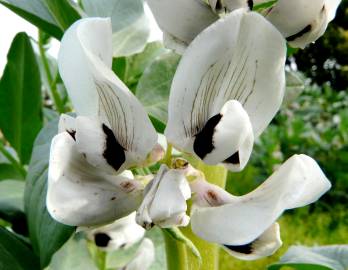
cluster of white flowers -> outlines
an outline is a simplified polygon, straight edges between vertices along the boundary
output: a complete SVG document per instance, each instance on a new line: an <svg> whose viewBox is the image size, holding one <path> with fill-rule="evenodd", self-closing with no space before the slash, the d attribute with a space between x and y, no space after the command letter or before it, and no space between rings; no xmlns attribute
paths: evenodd
<svg viewBox="0 0 348 270"><path fill-rule="evenodd" d="M206 181L201 173L195 173L195 181L187 182L187 176L192 173L188 164L180 168L169 168L163 164L156 176L145 187L127 169L149 162L157 162L159 158L158 136L143 107L127 87L112 71L112 35L110 18L86 18L78 21L67 30L62 40L58 61L60 73L76 111L77 117L62 115L59 125L59 132L52 141L50 157L47 200L47 207L52 217L65 224L76 226L93 226L111 223L136 211L136 218L133 213L131 219L147 229L155 225L162 227L185 226L191 222L193 232L203 239L223 245L232 255L242 259L250 260L273 254L281 245L279 226L276 221L284 210L303 206L315 201L330 188L330 183L314 160L306 155L295 155L289 159L256 190L246 195L237 197ZM335 14L339 0L279 0L271 7L259 13L252 11L253 6L267 1L223 0L147 0L164 35L165 45L183 55L172 82L168 111L168 121L165 132L166 139L179 150L192 155L210 165L222 165L232 171L241 171L249 160L255 139L264 131L280 108L284 95L285 77L286 41L292 46L301 48L320 37ZM99 239L104 247L126 245L143 236L143 231L135 235L124 230L121 238L113 236L107 227ZM187 207L186 202L192 195L192 207L190 215L186 213ZM93 234L96 240L102 234L97 230Z"/></svg>

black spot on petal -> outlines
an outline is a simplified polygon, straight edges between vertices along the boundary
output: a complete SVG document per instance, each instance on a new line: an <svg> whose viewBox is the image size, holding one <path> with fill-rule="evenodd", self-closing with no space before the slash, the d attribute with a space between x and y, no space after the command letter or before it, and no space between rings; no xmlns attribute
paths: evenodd
<svg viewBox="0 0 348 270"><path fill-rule="evenodd" d="M74 130L66 130L69 135L76 141L76 137L75 134L76 136L76 131Z"/></svg>
<svg viewBox="0 0 348 270"><path fill-rule="evenodd" d="M293 41L298 38L299 38L307 33L311 31L312 27L310 24L308 25L303 29L297 33L286 38L286 39L288 42Z"/></svg>
<svg viewBox="0 0 348 270"><path fill-rule="evenodd" d="M94 235L94 239L96 246L101 247L107 247L109 242L110 242L111 239L107 234L103 233L97 233Z"/></svg>
<svg viewBox="0 0 348 270"><path fill-rule="evenodd" d="M231 246L233 245L224 245L224 246L232 251L234 251L240 253L247 254L251 254L253 252L253 248L252 246L253 242L245 245Z"/></svg>
<svg viewBox="0 0 348 270"><path fill-rule="evenodd" d="M238 151L236 152L224 161L227 163L230 163L236 165L240 164L239 153Z"/></svg>
<svg viewBox="0 0 348 270"><path fill-rule="evenodd" d="M203 128L199 133L195 135L195 138L193 147L196 154L202 159L214 149L213 141L213 137L215 130L215 128L220 121L222 117L222 115L221 114L217 114L209 119Z"/></svg>
<svg viewBox="0 0 348 270"><path fill-rule="evenodd" d="M116 170L118 170L125 161L125 154L124 149L118 142L114 134L110 128L108 128L105 124L101 124L104 132L106 136L106 146L103 155L109 165L111 166Z"/></svg>
<svg viewBox="0 0 348 270"><path fill-rule="evenodd" d="M250 10L254 9L253 8L253 4L254 6L253 0L247 0L247 3Z"/></svg>

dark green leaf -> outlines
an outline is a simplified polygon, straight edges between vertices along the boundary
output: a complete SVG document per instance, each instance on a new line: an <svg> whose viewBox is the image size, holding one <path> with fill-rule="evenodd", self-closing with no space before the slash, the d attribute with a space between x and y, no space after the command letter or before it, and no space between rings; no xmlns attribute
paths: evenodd
<svg viewBox="0 0 348 270"><path fill-rule="evenodd" d="M29 166L27 178L27 183L25 191L25 210L28 218L29 234L35 251L40 257L41 266L42 268L48 265L52 256L69 238L74 231L74 227L65 226L53 220L47 211L46 207L47 177L48 163L51 139L57 133L58 119L56 119L43 128L36 139L32 157Z"/></svg>
<svg viewBox="0 0 348 270"><path fill-rule="evenodd" d="M163 123L166 123L167 119L167 110L169 94L172 80L174 76L180 57L176 54L169 52L159 56L151 65L147 67L145 71L139 81L136 92L136 95L145 107L148 113L153 117L157 119Z"/></svg>
<svg viewBox="0 0 348 270"><path fill-rule="evenodd" d="M7 57L8 61L0 82L0 127L5 137L17 152L21 160L25 165L29 161L32 150L34 140L42 125L41 83L39 70L29 38L25 33L19 33L14 39Z"/></svg>
<svg viewBox="0 0 348 270"><path fill-rule="evenodd" d="M52 16L55 20L56 24L62 29L65 30L72 24L77 20L81 18L80 14L79 13L76 8L72 6L72 3L67 0L44 0L45 3Z"/></svg>
<svg viewBox="0 0 348 270"><path fill-rule="evenodd" d="M22 174L11 164L5 163L0 163L0 180L7 179L22 179L24 178Z"/></svg>
<svg viewBox="0 0 348 270"><path fill-rule="evenodd" d="M7 7L18 15L30 22L39 28L56 38L59 39L63 36L63 31L59 28L54 19L47 8L41 0L0 0L0 3Z"/></svg>
<svg viewBox="0 0 348 270"><path fill-rule="evenodd" d="M28 246L12 233L8 231L4 228L0 226L0 270L39 270L39 260Z"/></svg>

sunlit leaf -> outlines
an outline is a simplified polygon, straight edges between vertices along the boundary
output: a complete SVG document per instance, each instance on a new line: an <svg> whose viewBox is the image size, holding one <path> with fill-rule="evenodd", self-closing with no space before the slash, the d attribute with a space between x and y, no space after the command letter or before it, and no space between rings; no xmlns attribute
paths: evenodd
<svg viewBox="0 0 348 270"><path fill-rule="evenodd" d="M7 57L8 61L5 68L3 76L0 82L0 127L5 137L17 152L23 164L28 163L31 155L34 140L42 126L41 82L39 70L31 44L28 36L24 33L18 33L14 39Z"/></svg>

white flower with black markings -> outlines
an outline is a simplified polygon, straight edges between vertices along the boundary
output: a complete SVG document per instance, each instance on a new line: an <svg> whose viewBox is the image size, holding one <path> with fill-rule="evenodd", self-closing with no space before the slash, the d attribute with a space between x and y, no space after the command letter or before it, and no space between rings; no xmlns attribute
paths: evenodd
<svg viewBox="0 0 348 270"><path fill-rule="evenodd" d="M149 229L155 225L164 228L175 226L187 226L189 222L189 218L186 214L187 207L186 202L191 196L191 191L183 171L179 169L169 169L166 165L162 165L156 176L146 187L144 191L144 198L142 203L138 210L136 219L138 223L145 228Z"/></svg>
<svg viewBox="0 0 348 270"><path fill-rule="evenodd" d="M279 227L276 221L285 210L304 206L316 201L332 186L318 165L313 159L305 155L294 155L281 166L262 184L255 190L243 196L233 196L221 188L202 180L197 180L190 185L194 195L191 216L192 231L205 240L223 245L234 256L241 259L252 260L273 254L281 245L279 233Z"/></svg>
<svg viewBox="0 0 348 270"><path fill-rule="evenodd" d="M77 21L66 32L62 40L58 60L59 70L77 114L76 118L63 115L60 122L59 134L53 139L51 148L48 181L47 208L53 217L64 224L79 226L88 226L111 222L132 212L138 207L141 201L143 188L139 182L121 175L124 170L136 165L141 164L150 156L152 150L158 151L157 146L157 134L149 119L145 110L140 103L120 79L111 71L112 57L112 35L110 19L96 18L90 18Z"/></svg>
<svg viewBox="0 0 348 270"><path fill-rule="evenodd" d="M168 121L165 134L169 142L181 150L194 154L210 165L223 164L231 170L238 171L242 170L246 164L251 154L254 138L260 135L274 117L280 106L284 95L285 79L284 69L286 50L285 41L279 32L266 20L259 14L239 9L220 19L201 33L189 46L183 55L173 79L169 100Z"/></svg>
<svg viewBox="0 0 348 270"><path fill-rule="evenodd" d="M338 5L340 4L341 0L310 0L312 1L304 0L278 0L277 3L266 12L266 18L275 25L287 40L291 46L303 48L310 43L316 41L319 37L323 35L328 25L328 23L334 19Z"/></svg>
<svg viewBox="0 0 348 270"><path fill-rule="evenodd" d="M144 237L145 231L142 227L137 224L135 220L135 211L133 213L123 218L119 219L112 223L95 229L82 228L82 230L86 230L87 235L90 240L94 241L95 245L102 249L108 250L109 251L121 249L126 249L138 242Z"/></svg>

